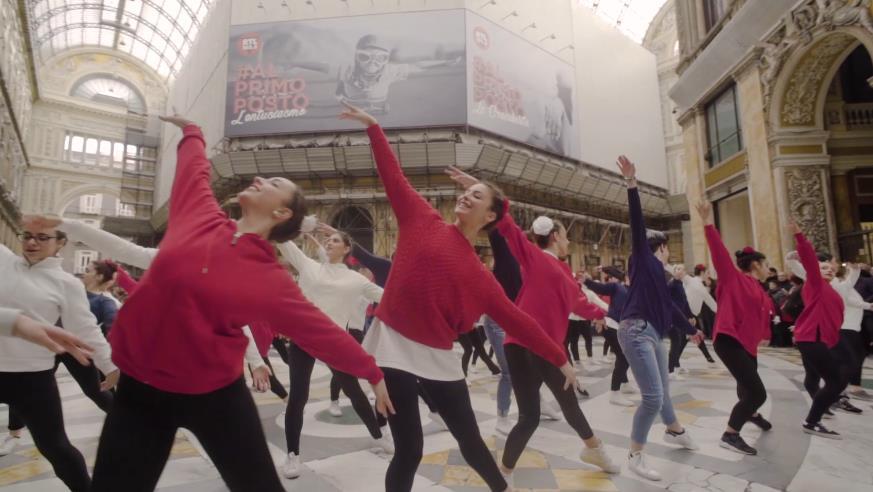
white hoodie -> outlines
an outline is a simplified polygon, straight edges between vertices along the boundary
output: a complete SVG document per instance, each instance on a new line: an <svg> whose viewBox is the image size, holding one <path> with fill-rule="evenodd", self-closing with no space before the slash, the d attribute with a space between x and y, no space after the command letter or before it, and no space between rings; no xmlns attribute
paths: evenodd
<svg viewBox="0 0 873 492"><path fill-rule="evenodd" d="M34 265L29 265L24 258L15 254L4 246L0 245L0 308L5 308L4 313L15 310L36 320L52 325L61 320L63 327L94 348L93 360L98 369L105 374L115 371L116 367L111 361L110 347L99 328L95 316L91 313L84 287L78 279L62 270L60 258L47 258ZM18 338L0 337L0 372L35 372L53 369L55 362L55 354L47 349Z"/></svg>
<svg viewBox="0 0 873 492"><path fill-rule="evenodd" d="M0 308L0 336L12 336L12 333L15 322L22 311L16 309Z"/></svg>

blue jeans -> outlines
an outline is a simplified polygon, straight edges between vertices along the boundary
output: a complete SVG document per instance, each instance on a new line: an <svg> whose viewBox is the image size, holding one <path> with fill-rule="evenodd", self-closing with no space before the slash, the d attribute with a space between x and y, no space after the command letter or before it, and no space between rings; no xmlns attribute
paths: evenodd
<svg viewBox="0 0 873 492"><path fill-rule="evenodd" d="M484 329L489 342L493 348L501 372L497 390L497 403L498 415L503 417L508 415L511 403L512 386L510 373L504 350L504 345L505 333L491 318L486 316L484 319Z"/></svg>
<svg viewBox="0 0 873 492"><path fill-rule="evenodd" d="M660 335L650 323L641 319L626 319L621 321L618 332L618 340L640 389L642 401L634 416L631 437L634 442L641 445L646 443L648 434L657 414L660 413L663 423L669 426L677 421L670 397L668 374L668 360Z"/></svg>

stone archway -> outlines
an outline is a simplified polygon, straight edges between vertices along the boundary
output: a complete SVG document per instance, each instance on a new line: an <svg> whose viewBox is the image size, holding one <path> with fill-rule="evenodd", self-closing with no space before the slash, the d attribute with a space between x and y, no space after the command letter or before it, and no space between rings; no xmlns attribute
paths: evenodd
<svg viewBox="0 0 873 492"><path fill-rule="evenodd" d="M868 53L873 53L873 24L868 7L853 6L851 2L828 2L808 0L802 3L786 16L783 23L765 42L760 58L761 78L768 129L771 160L778 216L781 225L795 219L817 247L837 252L837 232L830 178L831 158L829 154L825 112L828 90L843 62L860 44L866 47ZM794 240L783 230L782 243L790 250Z"/></svg>
<svg viewBox="0 0 873 492"><path fill-rule="evenodd" d="M62 195L56 199L54 213L58 215L62 215L76 199L84 195L100 194L104 195L108 195L118 200L120 199L120 191L117 185L114 186L106 183L97 183L93 184L86 184L80 185L68 190Z"/></svg>

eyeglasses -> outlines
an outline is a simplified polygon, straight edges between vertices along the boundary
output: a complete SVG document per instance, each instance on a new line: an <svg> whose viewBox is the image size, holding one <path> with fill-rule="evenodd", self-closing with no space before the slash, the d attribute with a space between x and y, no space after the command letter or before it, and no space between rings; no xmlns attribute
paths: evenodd
<svg viewBox="0 0 873 492"><path fill-rule="evenodd" d="M356 58L359 63L367 63L373 60L379 63L385 63L389 60L389 55L385 53L371 54L366 52L360 51L356 53Z"/></svg>
<svg viewBox="0 0 873 492"><path fill-rule="evenodd" d="M31 240L35 240L40 243L45 243L52 239L57 239L57 236L51 236L44 234L38 234L34 235L30 233L20 233L17 235L23 243Z"/></svg>

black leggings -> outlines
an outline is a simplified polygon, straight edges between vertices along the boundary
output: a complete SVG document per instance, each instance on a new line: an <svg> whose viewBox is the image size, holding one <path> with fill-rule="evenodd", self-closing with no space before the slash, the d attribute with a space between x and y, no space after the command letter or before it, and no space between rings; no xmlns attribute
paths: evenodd
<svg viewBox="0 0 873 492"><path fill-rule="evenodd" d="M103 377L93 364L87 366L83 366L72 356L66 353L55 357L55 364L52 374L56 373L59 366L62 363L87 397L93 401L102 411L108 413L111 407L114 396L112 391L101 391L100 386ZM25 423L16 409L10 406L8 429L12 431L19 430L25 427Z"/></svg>
<svg viewBox="0 0 873 492"><path fill-rule="evenodd" d="M861 378L864 361L866 357L866 348L860 331L844 330L840 330L840 335L841 341L851 358L848 362L848 383L857 386L861 386Z"/></svg>
<svg viewBox="0 0 873 492"><path fill-rule="evenodd" d="M716 353L725 365L737 383L737 393L739 400L733 408L729 418L728 426L739 433L743 426L758 410L765 403L767 396L766 390L757 370L757 359L747 352L737 339L727 335L718 334L714 343L714 348Z"/></svg>
<svg viewBox="0 0 873 492"><path fill-rule="evenodd" d="M242 377L228 386L208 393L194 395L165 392L122 374L118 387L114 406L106 418L100 439L94 471L92 492L115 492L121 490L133 492L154 490L171 451L179 427L191 430L218 470L227 487L232 491L257 491L284 492L269 452L260 419L253 399Z"/></svg>
<svg viewBox="0 0 873 492"><path fill-rule="evenodd" d="M339 400L341 388L339 382L336 377L332 375L330 382L330 400L335 401ZM362 343L364 336L363 330L353 329L349 329L348 332L360 345Z"/></svg>
<svg viewBox="0 0 873 492"><path fill-rule="evenodd" d="M618 391L622 383L628 383L627 372L629 367L629 363L624 355L617 338L617 330L612 328L607 328L602 332L605 339L605 345L609 345L615 354L616 358L611 380L610 391Z"/></svg>
<svg viewBox="0 0 873 492"><path fill-rule="evenodd" d="M396 412L388 418L395 444L395 453L387 469L385 481L385 492L409 492L412 488L415 474L423 455L423 436L419 410L417 385L421 384L436 406L448 429L459 444L460 451L466 463L480 475L492 491L502 491L508 488L492 455L480 434L465 381L438 381L422 379L413 374L401 370L383 367L387 389Z"/></svg>
<svg viewBox="0 0 873 492"><path fill-rule="evenodd" d="M57 477L73 492L88 492L91 484L83 456L70 442L65 431L60 397L53 370L34 372L0 372L0 401L16 409L22 421L29 429L37 449L51 464Z"/></svg>
<svg viewBox="0 0 873 492"><path fill-rule="evenodd" d="M801 354L806 375L804 381L804 387L813 399L811 407L807 417L807 423L814 424L819 423L824 413L830 406L838 401L841 394L848 385L848 371L844 369L845 364L840 361L841 351L838 346L831 350L823 342L797 342L796 344ZM823 387L818 387L822 378L825 383Z"/></svg>
<svg viewBox="0 0 873 492"><path fill-rule="evenodd" d="M285 339L279 337L275 337L272 342L272 345L276 350L280 357L285 363L290 365L288 352L289 342Z"/></svg>
<svg viewBox="0 0 873 492"><path fill-rule="evenodd" d="M502 462L506 468L513 469L539 424L540 418L540 388L544 382L556 399L568 423L583 440L591 439L594 435L582 411L572 388L564 389L565 378L559 369L522 346L510 343L504 346L505 354L512 378L512 384L519 412L518 421L507 437Z"/></svg>
<svg viewBox="0 0 873 492"><path fill-rule="evenodd" d="M308 400L312 372L315 363L315 359L295 344L290 344L289 350L290 366L290 395L288 399L285 420L285 432L288 451L300 455L300 438L302 433L304 408ZM331 372L338 382L342 390L350 399L354 409L374 439L381 438L380 423L374 408L370 404L358 381L354 376L331 369Z"/></svg>
<svg viewBox="0 0 873 492"><path fill-rule="evenodd" d="M688 343L688 339L684 333L679 333L676 329L669 330L670 346L668 364L668 369L671 374L674 370L674 369L681 366L680 359L683 352ZM704 341L702 341L697 346L707 360L711 360L712 358Z"/></svg>
<svg viewBox="0 0 873 492"><path fill-rule="evenodd" d="M578 345L580 336L584 338L586 353L589 359L593 356L593 329L590 321L584 320L569 320L567 334L565 338L565 346L568 347L567 356L569 360L572 354L572 359L578 362L580 358Z"/></svg>
<svg viewBox="0 0 873 492"><path fill-rule="evenodd" d="M476 329L459 335L458 340L463 349L462 360L462 367L465 377L468 373L469 362L472 356L475 351L493 374L499 374L501 369L494 363L488 355L484 347L484 340L480 337Z"/></svg>

